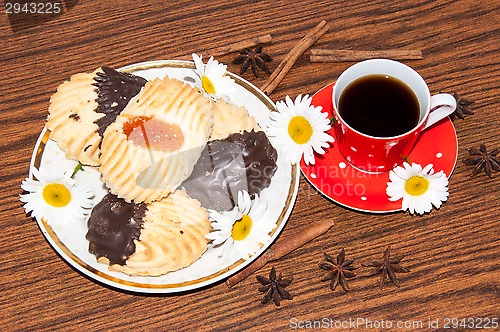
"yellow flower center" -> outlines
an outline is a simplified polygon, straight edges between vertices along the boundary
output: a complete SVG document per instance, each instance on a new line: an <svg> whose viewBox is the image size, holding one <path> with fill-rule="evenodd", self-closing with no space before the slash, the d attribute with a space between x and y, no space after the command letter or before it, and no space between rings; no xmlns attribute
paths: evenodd
<svg viewBox="0 0 500 332"><path fill-rule="evenodd" d="M55 183L51 183L46 185L43 189L42 196L45 201L49 204L55 207L63 207L67 205L71 200L71 193L67 187L62 184Z"/></svg>
<svg viewBox="0 0 500 332"><path fill-rule="evenodd" d="M298 144L304 144L308 143L313 133L313 129L309 121L303 116L294 116L290 121L288 125L288 132L293 141Z"/></svg>
<svg viewBox="0 0 500 332"><path fill-rule="evenodd" d="M231 233L234 240L239 241L244 240L248 235L249 234L252 227L252 221L251 217L245 214L246 215L243 215L241 219L235 222L232 228L232 232Z"/></svg>
<svg viewBox="0 0 500 332"><path fill-rule="evenodd" d="M215 94L215 88L213 84L210 79L206 76L202 76L201 82L202 80L202 86L206 93L211 94Z"/></svg>
<svg viewBox="0 0 500 332"><path fill-rule="evenodd" d="M429 180L421 176L415 175L416 176L411 176L407 181L406 179L405 187L405 191L409 194L413 196L419 196L423 194L428 190L429 186Z"/></svg>

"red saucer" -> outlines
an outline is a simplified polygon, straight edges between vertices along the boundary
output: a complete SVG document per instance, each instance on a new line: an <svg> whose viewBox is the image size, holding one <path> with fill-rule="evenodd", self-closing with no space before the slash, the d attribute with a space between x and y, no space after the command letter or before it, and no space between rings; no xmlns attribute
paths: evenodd
<svg viewBox="0 0 500 332"><path fill-rule="evenodd" d="M302 160L300 165L302 172L311 185L317 190L332 201L349 208L360 211L376 213L392 212L401 210L401 200L393 202L389 201L386 191L387 182L389 182L389 172L375 174L362 172L351 166L338 149L336 142L333 142L324 155L315 155L316 165L306 165ZM435 173L442 170L449 178L455 166L458 154L458 142L454 127L450 119L447 118L422 133L409 155L409 162L420 164L424 167L429 164L433 164ZM323 112L327 112L330 118L332 114L332 91L334 82L315 93L312 98L312 105L317 106L322 106ZM333 126L328 133L336 139Z"/></svg>

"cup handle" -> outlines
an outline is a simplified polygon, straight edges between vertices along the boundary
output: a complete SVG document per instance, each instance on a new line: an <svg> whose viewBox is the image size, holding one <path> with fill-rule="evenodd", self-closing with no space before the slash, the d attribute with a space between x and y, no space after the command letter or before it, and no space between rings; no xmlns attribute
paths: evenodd
<svg viewBox="0 0 500 332"><path fill-rule="evenodd" d="M430 108L431 110L426 123L424 130L430 127L447 116L454 112L457 106L456 99L450 94L443 93L431 96Z"/></svg>

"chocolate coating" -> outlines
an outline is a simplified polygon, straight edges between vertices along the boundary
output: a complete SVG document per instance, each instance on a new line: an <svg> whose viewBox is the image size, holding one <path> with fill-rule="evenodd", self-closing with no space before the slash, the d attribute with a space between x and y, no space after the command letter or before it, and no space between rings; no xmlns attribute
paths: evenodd
<svg viewBox="0 0 500 332"><path fill-rule="evenodd" d="M180 185L185 188L189 196L200 201L203 207L219 211L231 210L237 202L238 191L245 190L253 197L269 186L276 169L277 151L270 143L264 132L260 131L256 132L252 130L251 132L235 133L223 140L217 140L209 141L196 164L190 177Z"/></svg>
<svg viewBox="0 0 500 332"><path fill-rule="evenodd" d="M135 245L134 240L139 238L144 220L144 216L147 209L147 205L142 203L140 204L128 203L109 192L92 210L88 223L88 231L85 238L90 242L88 251L98 257L105 257L109 259L111 265L115 264L124 265L129 256L135 252Z"/></svg>
<svg viewBox="0 0 500 332"><path fill-rule="evenodd" d="M141 77L127 73L122 73L108 67L102 67L103 72L98 72L96 77L94 77L95 83L93 85L97 87L96 91L98 95L96 101L98 105L96 112L105 114L106 115L95 122L99 127L97 131L101 137L108 126L115 121L117 116L121 113L131 99L141 91L142 87L146 84L147 80Z"/></svg>

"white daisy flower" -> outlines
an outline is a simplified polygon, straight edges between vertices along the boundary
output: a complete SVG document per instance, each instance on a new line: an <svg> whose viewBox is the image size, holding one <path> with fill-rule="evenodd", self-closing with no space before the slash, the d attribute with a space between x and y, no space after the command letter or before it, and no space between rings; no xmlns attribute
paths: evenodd
<svg viewBox="0 0 500 332"><path fill-rule="evenodd" d="M210 233L206 235L206 239L213 240L213 245L217 246L221 245L221 257L225 257L225 260L242 258L246 260L259 251L262 245L272 240L269 234L276 226L276 223L270 219L270 209L267 208L267 204L261 200L257 194L252 201L247 191L238 191L238 203L232 210L220 213L212 210L210 212L210 217L213 221L212 226L214 230Z"/></svg>
<svg viewBox="0 0 500 332"><path fill-rule="evenodd" d="M313 97L298 95L293 103L289 96L286 96L285 102L279 100L276 104L278 112L271 112L270 115L271 120L267 128L267 132L274 146L278 149L282 149L284 155L292 164L300 162L302 156L306 164L315 164L314 152L321 154L325 153L324 148L329 147L329 143L334 141L333 137L326 133L331 127L327 112L322 112L322 106L311 106L312 98Z"/></svg>
<svg viewBox="0 0 500 332"><path fill-rule="evenodd" d="M227 66L210 57L210 58L205 66L202 60L202 56L193 53L192 55L196 68L194 71L195 75L194 80L194 85L203 90L207 96L216 101L221 98L229 102L229 98L228 96L235 87L235 81L226 74Z"/></svg>
<svg viewBox="0 0 500 332"><path fill-rule="evenodd" d="M389 172L389 176L390 182L387 183L386 191L390 201L396 201L402 198L402 210L409 210L411 214L417 213L421 215L432 210L432 204L437 210L441 205L441 203L447 200L448 195L448 179L442 170L436 174L432 168L433 166L431 163L422 169L422 165L412 163L411 167L407 162L403 162L404 167L398 166Z"/></svg>
<svg viewBox="0 0 500 332"><path fill-rule="evenodd" d="M58 172L57 168L51 168L50 174L43 170L33 169L33 175L36 180L27 178L21 183L21 188L29 193L20 195L20 201L24 203L25 212L39 220L44 219L51 225L61 225L65 223L69 220L77 220L84 219L92 207L92 202L93 192L85 186L77 186L71 177L72 171L68 171L64 173Z"/></svg>

